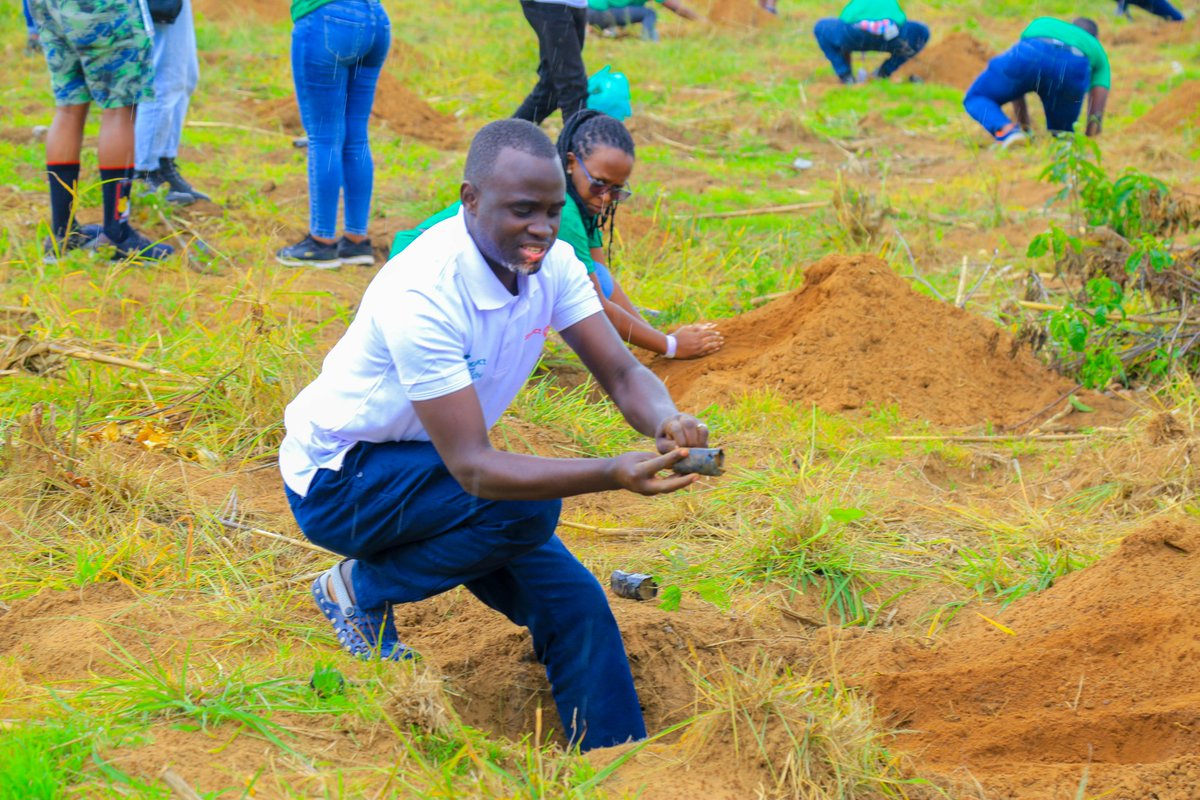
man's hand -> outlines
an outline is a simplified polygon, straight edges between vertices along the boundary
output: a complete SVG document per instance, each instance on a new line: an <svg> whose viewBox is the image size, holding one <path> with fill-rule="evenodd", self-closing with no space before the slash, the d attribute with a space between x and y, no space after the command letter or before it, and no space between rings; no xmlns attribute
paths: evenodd
<svg viewBox="0 0 1200 800"><path fill-rule="evenodd" d="M705 356L717 351L724 345L724 339L714 323L687 324L673 332L677 342L676 359L690 359Z"/></svg>
<svg viewBox="0 0 1200 800"><path fill-rule="evenodd" d="M706 447L708 442L709 428L698 419L691 415L679 413L664 420L660 423L655 433L656 445L659 452L665 454L677 448L696 447Z"/></svg>
<svg viewBox="0 0 1200 800"><path fill-rule="evenodd" d="M669 468L687 455L688 450L677 448L656 457L646 453L632 452L623 454L612 459L611 475L614 481L622 488L646 496L672 492L686 487L697 481L700 475L694 474L657 477L658 473Z"/></svg>

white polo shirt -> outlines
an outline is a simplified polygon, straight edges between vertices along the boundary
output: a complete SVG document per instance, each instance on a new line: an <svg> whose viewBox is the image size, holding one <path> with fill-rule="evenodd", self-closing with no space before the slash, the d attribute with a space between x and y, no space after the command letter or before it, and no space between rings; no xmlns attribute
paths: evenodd
<svg viewBox="0 0 1200 800"><path fill-rule="evenodd" d="M462 212L435 225L387 263L366 289L354 320L325 359L320 375L289 404L285 412L286 435L278 459L285 484L303 497L319 467L340 470L345 455L357 442L430 441L413 409L412 402L437 398L474 385L487 427L495 424L527 381L540 356L549 330L562 330L603 309L585 269L568 244L556 241L536 275L518 276L518 295L511 295L488 266L468 233Z"/></svg>

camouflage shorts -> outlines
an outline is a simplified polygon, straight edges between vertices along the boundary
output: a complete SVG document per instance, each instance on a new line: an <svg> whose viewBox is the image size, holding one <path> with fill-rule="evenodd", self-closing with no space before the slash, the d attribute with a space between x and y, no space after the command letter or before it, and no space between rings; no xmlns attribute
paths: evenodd
<svg viewBox="0 0 1200 800"><path fill-rule="evenodd" d="M30 0L29 7L39 31L41 44L49 68L56 105L63 106L92 102L105 109L134 105L153 96L152 39L145 26L140 0Z"/></svg>

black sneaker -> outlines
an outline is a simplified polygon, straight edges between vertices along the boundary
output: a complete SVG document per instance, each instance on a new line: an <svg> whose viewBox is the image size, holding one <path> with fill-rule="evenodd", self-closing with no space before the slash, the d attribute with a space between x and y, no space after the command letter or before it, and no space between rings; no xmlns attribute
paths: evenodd
<svg viewBox="0 0 1200 800"><path fill-rule="evenodd" d="M133 179L142 183L150 193L157 193L161 187L166 187L165 196L166 201L174 205L185 206L194 203L198 198L187 192L177 190L162 172L160 168L147 171L138 170L133 174Z"/></svg>
<svg viewBox="0 0 1200 800"><path fill-rule="evenodd" d="M174 253L174 248L170 245L164 243L152 241L142 234L130 228L128 233L122 241L116 242L105 236L102 242L111 243L114 248L113 260L130 260L161 261Z"/></svg>
<svg viewBox="0 0 1200 800"><path fill-rule="evenodd" d="M348 265L374 266L376 262L374 249L369 238L357 243L351 241L344 236L336 243L336 252L341 264Z"/></svg>
<svg viewBox="0 0 1200 800"><path fill-rule="evenodd" d="M196 200L211 200L208 195L196 189L181 175L175 158L168 158L164 157L159 159L159 173L170 186L172 191L187 194Z"/></svg>
<svg viewBox="0 0 1200 800"><path fill-rule="evenodd" d="M339 246L335 243L322 243L317 241L309 234L298 243L281 249L276 253L276 260L285 266L306 267L321 269L337 268L343 262L339 256Z"/></svg>
<svg viewBox="0 0 1200 800"><path fill-rule="evenodd" d="M88 224L84 225L74 225L63 241L56 240L53 235L47 237L43 242L43 262L49 264L57 262L60 257L73 250L82 249L88 249L94 247L103 230L102 226L97 224Z"/></svg>

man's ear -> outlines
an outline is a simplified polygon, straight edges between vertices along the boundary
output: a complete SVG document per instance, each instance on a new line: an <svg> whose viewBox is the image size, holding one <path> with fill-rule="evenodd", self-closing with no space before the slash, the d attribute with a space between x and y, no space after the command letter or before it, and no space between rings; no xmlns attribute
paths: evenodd
<svg viewBox="0 0 1200 800"><path fill-rule="evenodd" d="M464 208L473 216L477 215L477 210L479 199L479 193L477 187L467 181L463 181L460 187L460 199Z"/></svg>

